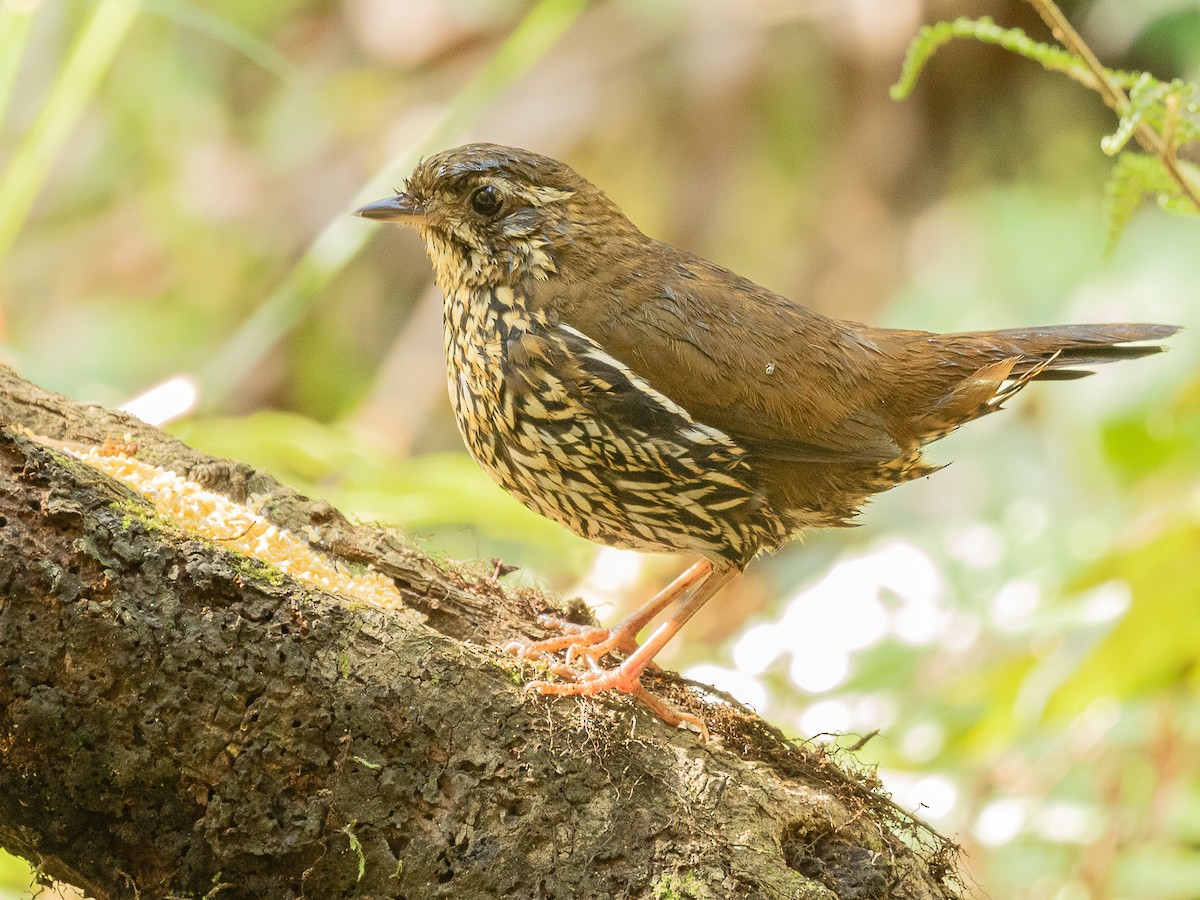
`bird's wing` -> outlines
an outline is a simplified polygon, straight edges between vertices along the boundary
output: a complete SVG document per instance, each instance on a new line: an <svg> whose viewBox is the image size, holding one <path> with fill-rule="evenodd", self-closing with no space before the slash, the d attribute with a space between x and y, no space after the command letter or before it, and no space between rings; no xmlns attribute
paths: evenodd
<svg viewBox="0 0 1200 900"><path fill-rule="evenodd" d="M584 507L595 504L598 521L605 505L617 504L626 526L656 546L686 548L742 564L757 551L765 523L751 530L746 521L760 515L763 499L745 449L714 427L699 422L580 331L565 325L550 325L516 333L504 344L504 386L513 407L522 410L521 432L534 438L544 454L571 461L570 470L583 471L574 488L562 488L575 496L590 496ZM604 490L590 492L581 486L605 484Z"/></svg>
<svg viewBox="0 0 1200 900"><path fill-rule="evenodd" d="M888 351L848 325L814 313L713 264L662 244L666 263L608 271L599 285L594 278L561 286L548 281L542 289L557 292L551 304L566 322L591 336L607 352L699 420L728 434L756 455L780 460L812 462L879 462L897 458L904 451L888 429L887 399L874 392L870 376L888 362Z"/></svg>
<svg viewBox="0 0 1200 900"><path fill-rule="evenodd" d="M549 397L565 424L584 416L600 421L613 431L632 435L646 433L661 434L664 438L696 428L697 424L687 411L656 390L597 343L570 325L557 324L514 333L506 342L504 356L505 386L528 408L532 399L544 407ZM728 441L717 429L709 427L703 431L711 440Z"/></svg>

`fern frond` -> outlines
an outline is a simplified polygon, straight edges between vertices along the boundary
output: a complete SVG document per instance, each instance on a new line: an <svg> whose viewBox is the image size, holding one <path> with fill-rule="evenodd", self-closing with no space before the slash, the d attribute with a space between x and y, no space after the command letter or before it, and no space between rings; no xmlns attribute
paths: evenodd
<svg viewBox="0 0 1200 900"><path fill-rule="evenodd" d="M1140 73L1129 87L1129 102L1127 107L1120 110L1121 116L1117 131L1102 140L1101 147L1106 154L1115 155L1123 149L1143 120L1162 135L1170 135L1171 148L1196 138L1200 133L1200 123L1196 116L1199 107L1194 99L1195 87L1179 79L1163 83L1147 73Z"/></svg>
<svg viewBox="0 0 1200 900"><path fill-rule="evenodd" d="M1158 157L1127 150L1118 156L1105 187L1106 255L1111 255L1122 232L1147 195L1152 195L1162 209L1176 213L1196 215L1196 211L1189 198L1184 195L1178 183ZM1191 178L1196 176L1196 168L1189 166Z"/></svg>
<svg viewBox="0 0 1200 900"><path fill-rule="evenodd" d="M976 19L961 17L953 21L936 23L922 27L909 45L899 80L889 91L893 99L902 100L910 94L920 73L936 51L955 38L972 38L983 43L996 45L1039 63L1048 69L1065 73L1089 86L1095 87L1095 79L1083 60L1059 47L1035 41L1019 28L1001 28L989 16Z"/></svg>
<svg viewBox="0 0 1200 900"><path fill-rule="evenodd" d="M1035 41L1019 28L1001 28L989 16L976 19L961 17L951 22L941 22L922 27L909 45L898 82L890 88L890 95L897 100L905 99L911 92L919 75L935 52L955 38L971 38L987 44L996 45L1037 63L1049 70L1063 73L1094 90L1099 88L1095 76L1082 58L1058 46ZM1105 69L1107 76L1122 89L1130 90L1140 81L1147 78L1152 85L1166 84L1144 73ZM1191 86L1177 79L1169 83L1171 90L1191 94Z"/></svg>

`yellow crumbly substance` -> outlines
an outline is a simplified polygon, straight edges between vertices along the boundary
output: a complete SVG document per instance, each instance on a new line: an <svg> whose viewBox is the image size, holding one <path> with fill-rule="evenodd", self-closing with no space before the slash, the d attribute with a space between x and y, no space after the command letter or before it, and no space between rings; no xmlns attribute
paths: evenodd
<svg viewBox="0 0 1200 900"><path fill-rule="evenodd" d="M389 579L378 573L353 574L339 568L332 560L316 551L294 534L273 524L252 510L174 473L138 460L106 445L102 447L63 444L55 441L45 442L62 448L87 464L125 483L151 500L158 516L215 543L266 563L294 578L318 588L381 608L399 608L403 605L400 593Z"/></svg>

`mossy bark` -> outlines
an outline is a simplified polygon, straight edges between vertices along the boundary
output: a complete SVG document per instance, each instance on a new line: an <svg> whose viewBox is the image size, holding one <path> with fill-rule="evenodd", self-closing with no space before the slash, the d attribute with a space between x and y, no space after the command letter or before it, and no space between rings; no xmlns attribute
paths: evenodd
<svg viewBox="0 0 1200 900"><path fill-rule="evenodd" d="M137 421L46 392L0 370L0 844L95 897L640 898L644 897L931 898L955 897L947 846L900 815L865 778L845 775L824 755L782 742L761 722L728 708L707 711L716 740L706 745L627 701L546 700L521 690L522 675L497 648L506 639L534 633L535 603L484 580L444 570L379 528L352 525L326 504L312 501L244 466L206 457ZM27 431L56 439L96 443L131 432L140 458L186 472L233 496L264 495L266 514L346 561L370 563L393 578L410 607L386 612L315 591L157 519L141 498L88 466L27 436Z"/></svg>

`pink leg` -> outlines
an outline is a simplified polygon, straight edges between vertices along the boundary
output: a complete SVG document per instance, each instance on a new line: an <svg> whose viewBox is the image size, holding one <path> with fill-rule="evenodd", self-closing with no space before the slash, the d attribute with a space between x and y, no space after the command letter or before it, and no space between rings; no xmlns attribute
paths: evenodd
<svg viewBox="0 0 1200 900"><path fill-rule="evenodd" d="M653 658L706 602L739 573L739 569L722 567L714 570L692 596L685 600L676 613L659 626L646 642L635 650L628 658L615 669L605 670L593 664L593 671L585 673L572 673L575 680L565 683L535 681L526 686L544 694L591 695L610 690L617 690L632 693L648 705L665 721L673 725L688 722L696 725L706 734L706 730L697 717L678 711L650 697L640 683L639 678Z"/></svg>
<svg viewBox="0 0 1200 900"><path fill-rule="evenodd" d="M508 652L525 658L566 650L565 664L551 667L561 676L572 677L578 674L568 666L580 655L593 664L615 650L633 654L638 648L636 635L666 607L702 581L713 570L709 560L699 560L648 602L622 621L606 629L581 625L550 616L541 616L538 621L544 626L565 632L560 636L532 642L511 642L504 648Z"/></svg>

